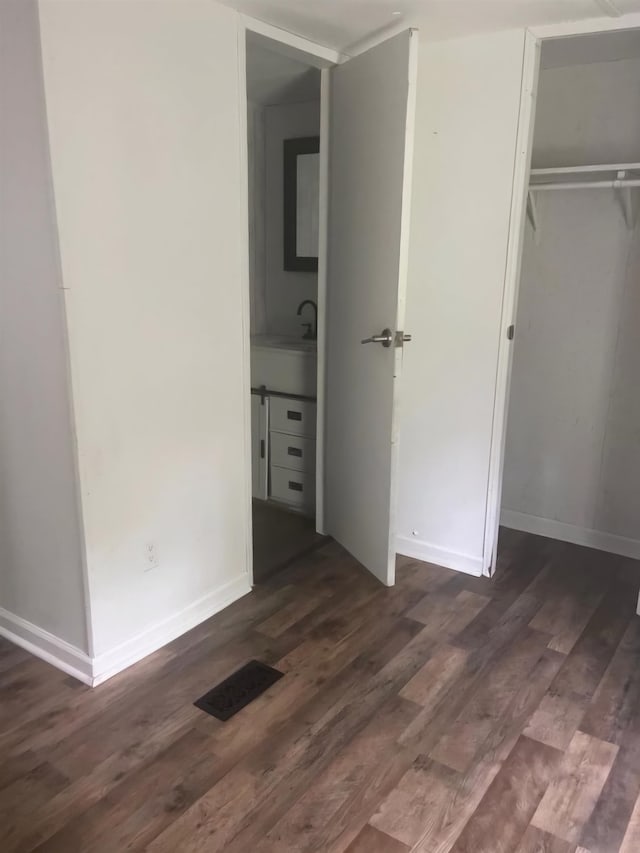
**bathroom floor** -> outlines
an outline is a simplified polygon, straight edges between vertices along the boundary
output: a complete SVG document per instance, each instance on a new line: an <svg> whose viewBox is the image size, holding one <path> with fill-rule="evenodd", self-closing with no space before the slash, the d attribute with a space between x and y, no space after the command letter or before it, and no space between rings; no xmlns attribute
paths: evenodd
<svg viewBox="0 0 640 853"><path fill-rule="evenodd" d="M265 501L255 500L253 504L253 538L254 582L259 583L272 575L295 558L304 554L318 546L325 539L315 531L315 520Z"/></svg>

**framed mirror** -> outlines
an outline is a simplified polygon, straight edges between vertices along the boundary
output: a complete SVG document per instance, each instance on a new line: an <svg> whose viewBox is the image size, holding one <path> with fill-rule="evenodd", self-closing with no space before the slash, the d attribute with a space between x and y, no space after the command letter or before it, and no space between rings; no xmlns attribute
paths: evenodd
<svg viewBox="0 0 640 853"><path fill-rule="evenodd" d="M300 271L317 272L318 266L319 185L319 136L284 140L283 144L284 166L284 270L289 271Z"/></svg>

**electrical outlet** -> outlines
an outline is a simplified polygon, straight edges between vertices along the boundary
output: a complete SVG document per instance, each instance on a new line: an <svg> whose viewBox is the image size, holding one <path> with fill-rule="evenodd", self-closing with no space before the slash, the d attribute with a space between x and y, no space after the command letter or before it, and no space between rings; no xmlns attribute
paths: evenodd
<svg viewBox="0 0 640 853"><path fill-rule="evenodd" d="M159 566L159 561L156 549L155 544L151 543L146 545L145 552L145 572L155 568Z"/></svg>

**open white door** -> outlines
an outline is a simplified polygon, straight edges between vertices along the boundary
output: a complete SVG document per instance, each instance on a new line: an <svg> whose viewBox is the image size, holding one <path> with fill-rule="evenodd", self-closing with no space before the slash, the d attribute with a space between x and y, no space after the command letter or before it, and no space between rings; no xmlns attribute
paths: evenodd
<svg viewBox="0 0 640 853"><path fill-rule="evenodd" d="M326 530L385 585L395 582L395 487L397 460L398 384L402 358L408 249L410 197L417 65L417 31L405 31L332 70L329 155L330 163L329 194L325 483ZM362 344L365 339L374 337L385 339Z"/></svg>
<svg viewBox="0 0 640 853"><path fill-rule="evenodd" d="M494 575L497 563L508 410L513 354L513 341L517 308L528 201L528 191L533 144L536 102L540 61L540 42L530 33L526 34L517 137L516 142L509 232L507 250L497 371L486 510L483 562L483 574L490 577Z"/></svg>

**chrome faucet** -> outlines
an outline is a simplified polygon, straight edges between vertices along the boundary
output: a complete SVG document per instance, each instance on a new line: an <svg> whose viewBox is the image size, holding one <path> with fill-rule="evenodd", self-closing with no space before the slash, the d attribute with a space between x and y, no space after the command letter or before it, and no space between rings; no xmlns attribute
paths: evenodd
<svg viewBox="0 0 640 853"><path fill-rule="evenodd" d="M302 323L306 330L302 336L304 340L317 340L317 305L313 300L307 299L298 305L297 316L301 316L304 308L308 305L312 306L314 313L314 318L313 323Z"/></svg>

